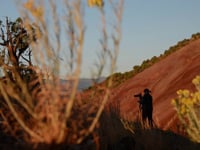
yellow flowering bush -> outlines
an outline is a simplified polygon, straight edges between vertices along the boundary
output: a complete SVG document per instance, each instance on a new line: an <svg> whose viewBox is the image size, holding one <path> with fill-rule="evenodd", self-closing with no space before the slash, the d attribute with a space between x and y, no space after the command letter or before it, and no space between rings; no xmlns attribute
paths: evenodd
<svg viewBox="0 0 200 150"><path fill-rule="evenodd" d="M96 6L101 8L101 6L102 8L104 4L103 0L88 0L88 6L91 7Z"/></svg>
<svg viewBox="0 0 200 150"><path fill-rule="evenodd" d="M172 104L175 106L178 116L186 131L188 135L192 140L197 142L200 143L200 103L200 76L195 76L197 77L193 79L192 82L195 86L197 90L196 92L191 92L188 90L178 90L177 93L178 97L172 100Z"/></svg>

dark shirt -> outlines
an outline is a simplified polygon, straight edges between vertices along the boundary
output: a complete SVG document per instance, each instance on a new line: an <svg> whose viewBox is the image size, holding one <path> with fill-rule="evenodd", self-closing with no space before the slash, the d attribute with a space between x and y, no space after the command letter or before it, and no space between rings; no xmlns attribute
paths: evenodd
<svg viewBox="0 0 200 150"><path fill-rule="evenodd" d="M151 109L153 109L152 102L152 96L150 94L146 93L146 95L145 93L142 99L142 107L145 108L153 110Z"/></svg>

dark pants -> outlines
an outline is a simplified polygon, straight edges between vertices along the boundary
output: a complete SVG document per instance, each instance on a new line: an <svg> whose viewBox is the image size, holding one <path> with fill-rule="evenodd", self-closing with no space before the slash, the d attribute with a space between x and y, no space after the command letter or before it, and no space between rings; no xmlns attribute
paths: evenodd
<svg viewBox="0 0 200 150"><path fill-rule="evenodd" d="M148 119L148 123L152 128L153 124L152 113L153 109L152 108L144 107L142 109L142 116L143 122L147 121L145 120Z"/></svg>

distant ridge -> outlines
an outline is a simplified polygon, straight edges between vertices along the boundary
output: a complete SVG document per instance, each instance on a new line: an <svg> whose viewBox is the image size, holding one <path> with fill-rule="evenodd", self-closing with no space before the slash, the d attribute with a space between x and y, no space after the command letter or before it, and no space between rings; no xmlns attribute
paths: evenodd
<svg viewBox="0 0 200 150"><path fill-rule="evenodd" d="M78 87L78 91L81 91L86 89L90 87L90 85L91 87L94 81L93 79L85 78L80 78L79 81ZM67 83L67 82L71 82L63 79L61 79L61 84L63 84L63 85ZM102 77L98 79L98 83L103 81L104 80L106 79L103 77Z"/></svg>

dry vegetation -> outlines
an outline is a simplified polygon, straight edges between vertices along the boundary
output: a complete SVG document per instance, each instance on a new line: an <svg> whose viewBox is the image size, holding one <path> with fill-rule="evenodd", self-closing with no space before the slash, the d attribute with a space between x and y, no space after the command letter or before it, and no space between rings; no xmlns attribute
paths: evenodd
<svg viewBox="0 0 200 150"><path fill-rule="evenodd" d="M6 18L5 24L1 23L1 58L0 63L3 73L0 82L0 142L0 149L103 149L110 149L118 150L125 149L154 149L156 143L160 149L168 149L169 144L175 144L174 140L179 143L169 149L179 149L196 148L197 145L172 133L166 133L157 129L147 130L142 128L140 123L130 122L121 119L119 105L112 105L105 110L106 103L109 99L110 89L113 83L111 76L103 89L103 98L99 101L81 101L78 95L77 88L80 76L82 60L85 30L83 14L83 5L81 0L65 1L56 3L54 0L46 1L34 0L29 0L25 3L19 0L21 14L22 19L17 19L14 23ZM114 74L121 37L121 23L124 0L114 1L110 0L106 3L111 6L113 13L114 28L111 36L108 35L107 26L107 19L104 10L102 1L89 1L89 6L96 6L97 11L101 14L102 31L100 55L96 64L97 70L92 76L96 78L100 77L105 66L108 65L110 69L110 74ZM63 65L67 68L65 79L73 82L66 83L64 88L60 84L59 76ZM67 53L65 63L59 60L59 54ZM61 17L58 10L58 5L62 5L65 15ZM63 45L61 32L65 31L64 37L68 45ZM108 37L112 37L111 42L113 49L108 46ZM161 139L159 141L152 139ZM187 146L181 147L187 144Z"/></svg>
<svg viewBox="0 0 200 150"><path fill-rule="evenodd" d="M200 103L200 76L198 76L192 81L195 86L197 90L196 92L191 92L188 90L181 90L177 91L178 97L171 102L175 105L177 112L179 118L182 123L184 129L189 137L194 141L199 143L200 141L200 117L199 113Z"/></svg>
<svg viewBox="0 0 200 150"><path fill-rule="evenodd" d="M83 4L81 0L57 2L53 1L38 1L28 0L26 3L20 2L21 19L16 20L14 23L7 18L5 24L1 24L1 43L2 49L1 66L3 73L0 86L1 96L1 108L2 127L7 135L9 134L16 138L20 138L25 142L35 145L42 144L59 144L64 143L67 145L73 145L82 143L87 137L91 135L98 124L101 115L108 98L109 92L109 88L112 83L110 79L104 98L102 102L83 104L76 96L78 83L80 78L84 40L85 28L83 17ZM97 62L97 72L94 77L99 78L105 66L106 59L109 60L110 72L114 73L121 35L120 28L123 6L123 0L116 3L109 1L109 3L112 7L115 18L116 25L112 33L114 49L108 48L107 43L108 38L106 24L106 17L103 8L103 4L96 3L88 4L91 6L96 6L102 17L102 37L101 41L102 48L99 59L100 63ZM60 85L60 81L59 77L63 64L67 70L65 79L73 82L65 84L65 91ZM60 64L59 55L63 53L67 54L65 63ZM67 39L66 43L68 43L67 49L64 49L62 38ZM61 17L58 9L61 5L65 13ZM64 36L60 33L64 31L66 33ZM25 53L29 53L28 57Z"/></svg>

